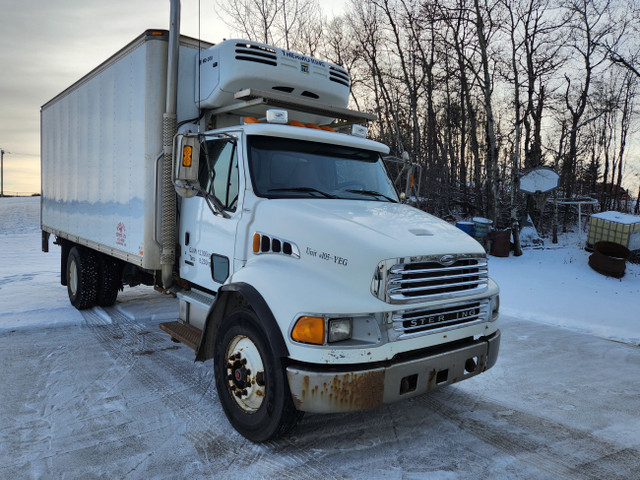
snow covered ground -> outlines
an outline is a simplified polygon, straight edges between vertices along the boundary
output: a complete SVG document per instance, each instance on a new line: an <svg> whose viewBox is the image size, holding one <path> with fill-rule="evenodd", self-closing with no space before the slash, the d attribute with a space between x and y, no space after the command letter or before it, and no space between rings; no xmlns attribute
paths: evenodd
<svg viewBox="0 0 640 480"><path fill-rule="evenodd" d="M255 446L236 433L225 419L213 384L211 362L194 364L191 349L172 343L156 324L177 317L177 302L144 287L124 290L115 307L79 312L69 305L65 288L59 284L59 250L55 245L47 255L40 251L39 198L0 199L0 439L0 478L98 478L393 479L604 479L640 479L640 347L640 265L629 264L622 280L604 277L590 269L576 234L564 237L560 245L543 250L526 250L522 257L490 258L490 272L502 288L502 347L497 365L483 375L405 402L347 415L307 415L292 434L275 442Z"/></svg>
<svg viewBox="0 0 640 480"><path fill-rule="evenodd" d="M625 277L619 279L604 276L591 269L588 264L589 252L584 250L585 234L572 233L560 237L559 244L553 245L549 240L545 240L545 249L526 249L521 257L498 258L490 256L489 273L501 287L501 313L523 319L567 328L601 337L640 345L640 265L627 262Z"/></svg>

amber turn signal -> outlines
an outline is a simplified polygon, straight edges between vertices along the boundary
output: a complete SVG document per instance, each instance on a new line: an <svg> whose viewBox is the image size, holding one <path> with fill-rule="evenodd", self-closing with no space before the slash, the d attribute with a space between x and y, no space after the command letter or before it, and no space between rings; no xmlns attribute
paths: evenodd
<svg viewBox="0 0 640 480"><path fill-rule="evenodd" d="M257 253L256 254L260 252L261 240L261 235L258 233L254 233L252 247L253 245L253 253Z"/></svg>
<svg viewBox="0 0 640 480"><path fill-rule="evenodd" d="M193 147L186 144L183 148L183 152L182 165L185 167L191 167L192 163L192 159Z"/></svg>
<svg viewBox="0 0 640 480"><path fill-rule="evenodd" d="M322 345L325 343L325 320L321 317L303 316L298 319L292 331L291 336L294 341L311 344Z"/></svg>

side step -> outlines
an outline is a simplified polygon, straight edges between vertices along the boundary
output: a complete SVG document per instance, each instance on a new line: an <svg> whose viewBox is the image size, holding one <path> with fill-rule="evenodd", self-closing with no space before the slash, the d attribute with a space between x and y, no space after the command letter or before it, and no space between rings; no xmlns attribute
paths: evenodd
<svg viewBox="0 0 640 480"><path fill-rule="evenodd" d="M200 342L202 331L199 329L190 325L176 321L159 324L160 329L171 335L172 339L175 339L191 348L195 351L198 347Z"/></svg>

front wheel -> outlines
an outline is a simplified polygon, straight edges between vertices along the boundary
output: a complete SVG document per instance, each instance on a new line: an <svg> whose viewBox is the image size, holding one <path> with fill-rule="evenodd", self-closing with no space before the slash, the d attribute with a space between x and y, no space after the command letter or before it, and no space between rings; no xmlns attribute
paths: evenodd
<svg viewBox="0 0 640 480"><path fill-rule="evenodd" d="M234 311L224 319L217 334L214 357L214 372L218 394L227 418L236 430L251 441L262 442L279 437L294 427L302 414L296 410L291 397L284 367L280 359L275 357L266 336L262 330L257 315L251 309L241 308Z"/></svg>

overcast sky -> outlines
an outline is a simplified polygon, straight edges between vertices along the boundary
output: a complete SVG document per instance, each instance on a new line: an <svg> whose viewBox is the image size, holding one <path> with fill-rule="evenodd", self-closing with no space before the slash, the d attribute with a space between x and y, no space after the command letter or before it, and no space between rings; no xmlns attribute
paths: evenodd
<svg viewBox="0 0 640 480"><path fill-rule="evenodd" d="M68 86L80 78L148 28L168 29L170 0L47 0L0 0L0 148L5 150L4 163L4 192L40 192L40 107ZM201 21L200 30L202 39L216 43L233 35L216 15L214 0L200 0ZM182 0L181 33L194 37L198 37L198 0ZM343 2L322 0L325 11L327 6L339 11Z"/></svg>

